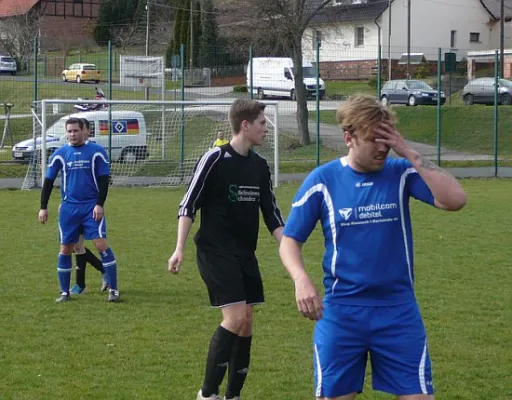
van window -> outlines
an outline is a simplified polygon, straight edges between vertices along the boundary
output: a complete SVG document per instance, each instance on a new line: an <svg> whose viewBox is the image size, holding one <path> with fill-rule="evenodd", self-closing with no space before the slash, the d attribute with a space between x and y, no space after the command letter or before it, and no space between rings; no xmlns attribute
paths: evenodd
<svg viewBox="0 0 512 400"><path fill-rule="evenodd" d="M285 78L292 80L293 78L293 77L289 68L284 68L284 74Z"/></svg>
<svg viewBox="0 0 512 400"><path fill-rule="evenodd" d="M316 68L312 67L304 67L302 68L303 74L303 78L316 78ZM294 72L294 68L292 68L293 73Z"/></svg>
<svg viewBox="0 0 512 400"><path fill-rule="evenodd" d="M3 62L8 62L13 63L14 61L11 57L3 56L1 58L0 56L0 61Z"/></svg>

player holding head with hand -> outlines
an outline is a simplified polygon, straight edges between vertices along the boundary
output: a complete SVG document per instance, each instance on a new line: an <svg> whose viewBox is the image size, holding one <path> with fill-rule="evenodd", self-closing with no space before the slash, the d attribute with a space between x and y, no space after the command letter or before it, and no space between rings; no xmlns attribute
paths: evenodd
<svg viewBox="0 0 512 400"><path fill-rule="evenodd" d="M196 165L193 177L181 203L178 214L178 233L176 249L168 261L169 272L178 273L182 262L186 239L197 211L201 208L201 223L195 238L199 271L206 285L212 306L219 307L222 313L222 321L212 337L207 357L204 381L196 400L220 400L219 387L228 368L228 380L225 399L238 400L248 371L252 339L253 317L253 306L264 301L263 285L255 253L259 228L259 211L261 210L266 226L275 239L280 242L284 223L274 195L269 167L265 159L250 149L262 144L268 131L266 118L264 112L265 104L255 101L238 99L230 106L229 119L233 134L231 141L227 144L214 148L202 156Z"/></svg>
<svg viewBox="0 0 512 400"><path fill-rule="evenodd" d="M347 156L318 167L307 177L295 197L280 247L281 260L294 281L298 309L306 317L315 321L314 350L315 393L318 400L352 400L362 391L368 354L371 358L373 389L397 395L399 400L433 400L433 392L431 366L425 330L414 293L413 244L409 200L413 198L442 210L457 211L466 205L466 195L456 179L413 149L396 129L393 113L372 96L354 96L338 107L337 116L349 151ZM323 301L309 277L302 256L302 248L318 221L326 241L323 262L325 296ZM389 158L391 148L399 158Z"/></svg>

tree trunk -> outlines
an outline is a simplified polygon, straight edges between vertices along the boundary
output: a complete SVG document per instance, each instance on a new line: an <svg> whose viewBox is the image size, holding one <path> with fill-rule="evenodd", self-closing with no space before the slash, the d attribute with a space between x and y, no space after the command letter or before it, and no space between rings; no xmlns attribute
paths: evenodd
<svg viewBox="0 0 512 400"><path fill-rule="evenodd" d="M299 36L294 38L293 43L293 59L294 67L295 89L297 108L296 118L298 129L298 135L301 145L306 146L311 144L308 123L309 116L307 106L307 91L305 85L304 85L302 64L303 60L301 41L301 36Z"/></svg>

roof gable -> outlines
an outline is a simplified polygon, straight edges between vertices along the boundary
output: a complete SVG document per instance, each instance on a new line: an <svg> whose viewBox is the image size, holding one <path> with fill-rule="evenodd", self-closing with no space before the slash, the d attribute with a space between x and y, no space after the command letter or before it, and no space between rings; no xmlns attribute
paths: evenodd
<svg viewBox="0 0 512 400"><path fill-rule="evenodd" d="M374 19L380 16L388 7L389 2L380 0L367 0L365 1L342 1L341 4L334 4L331 6L327 6L314 16L311 22L313 24L336 22L341 22L358 21Z"/></svg>
<svg viewBox="0 0 512 400"><path fill-rule="evenodd" d="M40 0L0 0L0 18L12 17L19 15L24 15L34 7Z"/></svg>
<svg viewBox="0 0 512 400"><path fill-rule="evenodd" d="M483 6L488 12L494 20L500 20L501 16L501 0L480 0L480 2ZM504 0L504 21L508 21L512 20L512 0Z"/></svg>

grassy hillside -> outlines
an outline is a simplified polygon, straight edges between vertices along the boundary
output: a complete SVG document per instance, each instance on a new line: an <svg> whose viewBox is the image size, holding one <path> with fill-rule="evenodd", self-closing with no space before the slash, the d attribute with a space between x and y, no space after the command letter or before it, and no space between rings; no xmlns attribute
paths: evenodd
<svg viewBox="0 0 512 400"><path fill-rule="evenodd" d="M493 154L494 142L493 128L494 130L493 107L485 106L476 106L466 107L442 107L441 142L443 147L453 150L482 154ZM406 138L413 141L435 145L437 140L437 112L436 107L419 106L414 108L404 107L393 107L398 119L398 128ZM499 127L498 143L500 155L512 156L512 109L505 107L499 107ZM321 123L336 124L335 111L321 111ZM311 118L315 118L314 112Z"/></svg>

